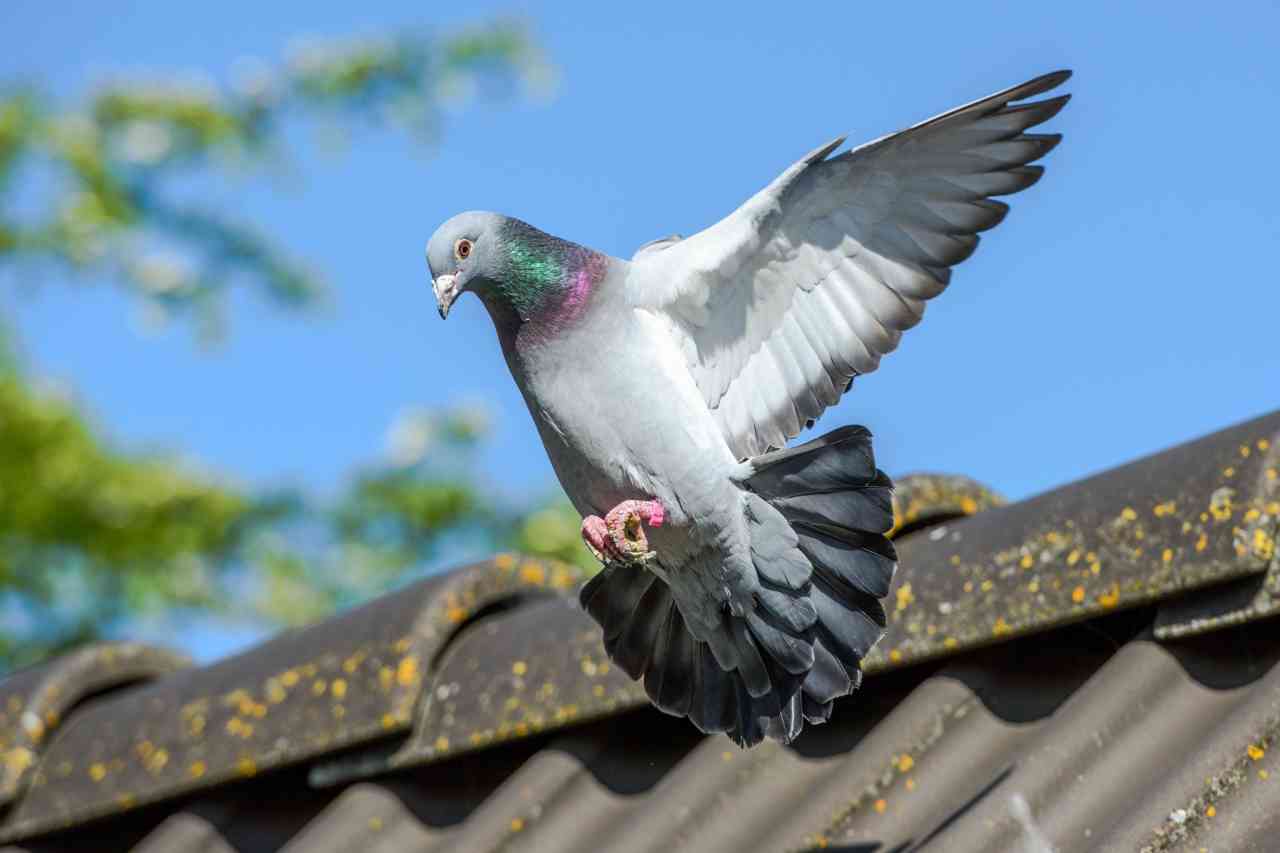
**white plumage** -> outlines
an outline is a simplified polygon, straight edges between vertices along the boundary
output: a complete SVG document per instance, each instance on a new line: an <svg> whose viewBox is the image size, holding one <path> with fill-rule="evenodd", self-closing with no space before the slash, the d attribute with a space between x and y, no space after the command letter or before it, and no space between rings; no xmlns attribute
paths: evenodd
<svg viewBox="0 0 1280 853"><path fill-rule="evenodd" d="M725 219L685 240L670 238L647 245L633 258L626 284L629 303L667 317L672 345L678 347L735 456L744 459L781 446L836 401L854 376L875 370L882 356L896 348L902 332L921 321L926 301L942 292L950 279L950 267L971 255L979 240L977 233L999 224L1008 206L989 197L1023 190L1041 177L1041 167L1026 165L1051 150L1061 137L1023 132L1058 113L1069 95L1020 106L1009 103L1055 88L1070 75L1059 71L1013 87L834 157L828 157L844 140L837 139L799 161Z"/></svg>

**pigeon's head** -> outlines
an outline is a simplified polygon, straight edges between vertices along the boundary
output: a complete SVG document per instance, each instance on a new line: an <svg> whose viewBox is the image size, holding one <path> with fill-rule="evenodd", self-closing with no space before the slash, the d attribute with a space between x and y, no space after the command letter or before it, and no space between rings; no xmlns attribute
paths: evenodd
<svg viewBox="0 0 1280 853"><path fill-rule="evenodd" d="M504 217L494 213L471 211L454 216L438 228L428 242L426 255L440 316L446 318L452 304L461 293L498 278L498 246L501 236L500 227Z"/></svg>

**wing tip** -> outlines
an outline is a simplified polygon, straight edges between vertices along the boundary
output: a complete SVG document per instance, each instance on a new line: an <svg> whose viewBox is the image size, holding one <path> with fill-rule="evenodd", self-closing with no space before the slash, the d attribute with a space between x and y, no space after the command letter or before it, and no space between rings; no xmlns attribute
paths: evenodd
<svg viewBox="0 0 1280 853"><path fill-rule="evenodd" d="M814 150L804 157L803 160L807 165L812 165L827 158L827 156L846 141L847 137L845 134L838 137Z"/></svg>
<svg viewBox="0 0 1280 853"><path fill-rule="evenodd" d="M1033 127L1045 123L1059 114L1072 99L1072 93L1064 93L1064 94L1045 99L1014 104L1009 104L1004 107L1003 113L1011 113L1034 112L1033 119L1027 128Z"/></svg>
<svg viewBox="0 0 1280 853"><path fill-rule="evenodd" d="M1021 135L1020 139L1029 141L1035 144L1037 150L1027 162L1029 162L1043 158L1060 144L1063 138L1063 133L1029 133Z"/></svg>
<svg viewBox="0 0 1280 853"><path fill-rule="evenodd" d="M1012 87L999 95L1006 103L1018 101L1053 90L1061 85L1073 76L1073 71L1069 69L1062 69L1041 75L1021 84ZM1069 99L1070 94L1063 96Z"/></svg>
<svg viewBox="0 0 1280 853"><path fill-rule="evenodd" d="M1069 69L1059 69L1036 77L1016 88L1029 90L1020 97L1024 97L1051 90L1061 85L1073 76L1073 71Z"/></svg>
<svg viewBox="0 0 1280 853"><path fill-rule="evenodd" d="M1047 89L1055 88L1060 85L1073 76L1074 72L1072 69L1059 69L1041 76L1039 79L1044 81Z"/></svg>

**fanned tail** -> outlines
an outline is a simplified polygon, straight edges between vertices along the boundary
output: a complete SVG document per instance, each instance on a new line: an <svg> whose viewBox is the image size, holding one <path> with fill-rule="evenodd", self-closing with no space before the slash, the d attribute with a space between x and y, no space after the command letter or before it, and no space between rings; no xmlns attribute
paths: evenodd
<svg viewBox="0 0 1280 853"><path fill-rule="evenodd" d="M741 745L752 746L767 736L787 743L801 732L805 722L816 724L829 720L834 700L855 690L861 682L861 661L883 634L887 619L879 599L887 595L896 565L895 550L885 535L892 525L891 480L875 467L870 434L864 427L844 427L805 444L749 460L741 481L752 559L758 579L754 608L739 616L721 609L719 626L691 634L675 595L664 580L640 567L610 564L584 586L580 601L603 629L606 652L631 677L643 681L648 697L664 712L689 718L702 732L725 732Z"/></svg>
<svg viewBox="0 0 1280 853"><path fill-rule="evenodd" d="M861 662L883 635L887 621L881 599L887 596L896 566L896 550L886 535L893 525L892 482L875 464L870 432L862 426L846 426L799 446L758 457L751 464L755 471L744 480L754 499L764 501L774 512L769 522L752 525L753 554L763 588L773 586L807 598L818 612L813 631L814 663L805 676L800 692L805 719L813 724L829 720L834 700L855 690L861 684ZM775 529L780 515L812 571L804 584L797 585L792 563L757 555L755 543L786 537Z"/></svg>

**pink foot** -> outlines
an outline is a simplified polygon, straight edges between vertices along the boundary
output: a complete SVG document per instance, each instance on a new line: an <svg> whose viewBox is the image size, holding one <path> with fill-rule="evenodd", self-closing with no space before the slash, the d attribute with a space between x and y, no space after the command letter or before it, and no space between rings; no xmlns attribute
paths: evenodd
<svg viewBox="0 0 1280 853"><path fill-rule="evenodd" d="M595 556L603 562L617 561L628 562L649 560L655 555L649 549L643 526L659 527L665 522L665 507L657 500L628 500L619 504L609 511L603 520L597 516L589 516L583 520L581 531L584 541Z"/></svg>
<svg viewBox="0 0 1280 853"><path fill-rule="evenodd" d="M616 556L614 552L615 548L604 520L598 516L592 515L582 519L581 534L584 542L593 555L603 563L608 561Z"/></svg>

